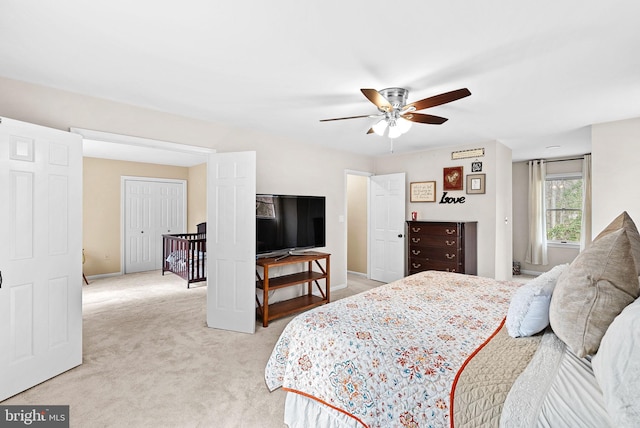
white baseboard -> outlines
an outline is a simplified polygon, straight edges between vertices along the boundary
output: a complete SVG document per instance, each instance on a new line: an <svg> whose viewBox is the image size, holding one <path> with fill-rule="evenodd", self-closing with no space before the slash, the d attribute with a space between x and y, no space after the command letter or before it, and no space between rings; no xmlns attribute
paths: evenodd
<svg viewBox="0 0 640 428"><path fill-rule="evenodd" d="M331 284L330 289L330 291L334 291L343 289L347 287L347 284L345 283L337 285L335 285Z"/></svg>
<svg viewBox="0 0 640 428"><path fill-rule="evenodd" d="M88 280L98 279L103 278L119 276L123 275L122 272L113 272L115 273L100 274L88 276L87 277Z"/></svg>
<svg viewBox="0 0 640 428"><path fill-rule="evenodd" d="M368 278L368 275L366 273L351 271L348 270L347 273L350 274L358 276L362 276L363 277Z"/></svg>

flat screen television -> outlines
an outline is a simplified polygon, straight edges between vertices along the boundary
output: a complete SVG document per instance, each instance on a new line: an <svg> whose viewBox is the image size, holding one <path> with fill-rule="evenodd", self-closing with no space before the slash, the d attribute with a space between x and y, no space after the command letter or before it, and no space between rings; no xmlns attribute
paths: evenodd
<svg viewBox="0 0 640 428"><path fill-rule="evenodd" d="M293 251L325 246L325 196L270 195L260 194L256 196L256 254L260 257L285 254Z"/></svg>

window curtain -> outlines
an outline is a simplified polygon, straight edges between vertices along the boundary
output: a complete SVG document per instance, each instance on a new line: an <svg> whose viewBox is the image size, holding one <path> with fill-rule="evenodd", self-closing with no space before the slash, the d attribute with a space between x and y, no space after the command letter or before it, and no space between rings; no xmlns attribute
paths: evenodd
<svg viewBox="0 0 640 428"><path fill-rule="evenodd" d="M592 204L591 181L592 170L591 165L591 154L584 155L582 172L583 174L583 198L582 215L581 234L580 251L584 250L592 241Z"/></svg>
<svg viewBox="0 0 640 428"><path fill-rule="evenodd" d="M536 265L548 265L547 250L546 227L545 189L546 165L543 160L534 160L528 162L529 168L529 190L528 194L529 204L528 209L529 231L529 240L526 253L525 262Z"/></svg>

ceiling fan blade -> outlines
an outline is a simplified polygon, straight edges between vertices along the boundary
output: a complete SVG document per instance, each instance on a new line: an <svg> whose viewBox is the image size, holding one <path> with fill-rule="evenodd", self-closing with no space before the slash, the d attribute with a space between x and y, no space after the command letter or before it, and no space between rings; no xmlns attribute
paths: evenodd
<svg viewBox="0 0 640 428"><path fill-rule="evenodd" d="M441 117L427 114L415 113L414 112L402 115L401 117L405 119L413 122L429 124L434 124L438 125L444 123L449 119Z"/></svg>
<svg viewBox="0 0 640 428"><path fill-rule="evenodd" d="M371 117L371 115L362 115L358 116L344 117L339 118L325 119L321 119L320 122L334 121L339 120L351 119L362 118Z"/></svg>
<svg viewBox="0 0 640 428"><path fill-rule="evenodd" d="M374 128L369 128L369 129L366 134L369 135L367 134L371 134L375 132L373 129Z"/></svg>
<svg viewBox="0 0 640 428"><path fill-rule="evenodd" d="M361 89L361 92L374 104L380 109L384 111L388 111L393 108L387 99L380 94L377 90L373 89Z"/></svg>
<svg viewBox="0 0 640 428"><path fill-rule="evenodd" d="M436 106L448 103L471 95L471 92L467 88L463 88L423 99L406 105L403 109L403 111L407 110L412 107L417 111Z"/></svg>

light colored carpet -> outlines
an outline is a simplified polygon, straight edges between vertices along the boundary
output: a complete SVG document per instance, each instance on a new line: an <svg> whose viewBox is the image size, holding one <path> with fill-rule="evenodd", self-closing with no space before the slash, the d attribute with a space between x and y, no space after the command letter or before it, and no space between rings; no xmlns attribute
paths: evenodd
<svg viewBox="0 0 640 428"><path fill-rule="evenodd" d="M188 290L184 281L172 274L163 275L158 271L93 280L83 288L83 364L46 382L4 401L2 405L70 405L70 427L284 427L283 418L285 393L280 390L269 393L264 381L264 367L278 337L291 317L272 321L266 329L257 322L255 335L206 328L206 287L196 285ZM332 291L332 301L381 284L350 273L347 289Z"/></svg>

